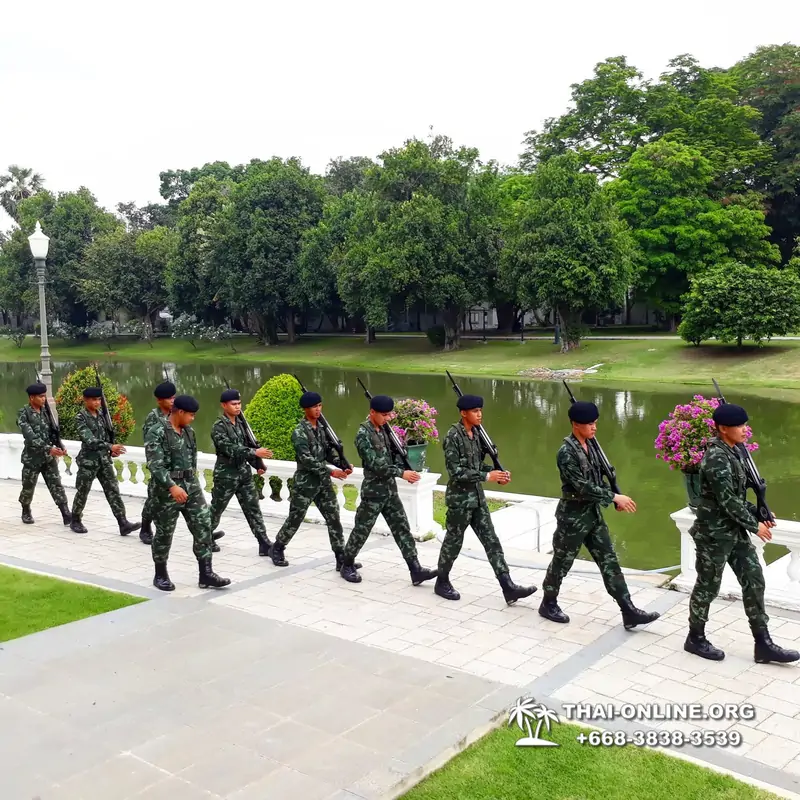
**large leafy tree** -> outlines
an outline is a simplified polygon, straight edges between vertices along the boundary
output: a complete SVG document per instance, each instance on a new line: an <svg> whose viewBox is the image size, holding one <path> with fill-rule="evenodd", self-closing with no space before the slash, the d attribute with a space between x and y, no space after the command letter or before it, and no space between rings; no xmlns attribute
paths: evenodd
<svg viewBox="0 0 800 800"><path fill-rule="evenodd" d="M43 188L44 182L42 175L34 172L31 168L25 168L18 165L10 165L6 174L0 175L0 205L16 223L20 222L18 207L21 202L37 193Z"/></svg>
<svg viewBox="0 0 800 800"><path fill-rule="evenodd" d="M160 193L170 206L180 205L190 194L194 186L202 177L213 177L220 181L229 180L235 182L241 179L245 172L245 166L239 165L232 167L226 162L217 161L208 163L201 167L162 171L159 176L161 182Z"/></svg>

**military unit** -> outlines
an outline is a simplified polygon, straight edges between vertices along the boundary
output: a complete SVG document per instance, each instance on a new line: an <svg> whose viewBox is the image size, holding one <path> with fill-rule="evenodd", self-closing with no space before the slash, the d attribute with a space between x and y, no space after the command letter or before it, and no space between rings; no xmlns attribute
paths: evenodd
<svg viewBox="0 0 800 800"><path fill-rule="evenodd" d="M154 388L157 404L144 423L145 453L151 477L141 523L127 521L112 459L126 450L114 441L113 428L100 385L83 390L84 404L76 420L81 443L74 501L70 511L56 461L67 454L47 405L45 385L37 382L28 387L29 403L20 410L17 421L24 438L21 503L23 523L34 524L30 506L40 473L66 525L77 534L86 533L82 515L93 480L98 478L123 536L140 528L140 540L151 547L157 589L174 591L167 565L178 515L182 515L192 536L200 588L225 588L231 581L214 573L211 560L224 531L215 531L229 502L235 495L258 545L258 555L268 557L276 567L289 566L284 554L313 502L326 522L335 568L346 582L362 582L357 557L381 514L406 564L413 586L435 579L433 590L441 599L461 600L449 577L461 550L466 527L471 527L483 547L507 605L536 593L536 586L519 586L513 581L487 505L482 483L509 484L512 475L499 464L497 449L482 426L484 398L463 394L449 374L458 398L459 420L448 429L443 445L448 481L446 491L446 530L436 570L422 566L396 481L418 482L421 476L409 466L407 453L388 424L395 404L391 396L366 394L370 401L368 418L360 425L354 442L363 466L363 481L353 529L345 541L333 479L344 480L353 472L340 441L323 415L321 395L304 389L299 401L304 415L291 434L297 466L291 489L290 510L273 543L267 535L252 471L263 476L272 451L259 446L242 415L240 392L229 388L220 395L221 413L211 429L216 454L210 507L197 477L197 445L192 424L200 406L195 398L180 394L169 380ZM747 412L720 397L721 403L714 413L715 434L700 463L700 498L690 534L695 541L697 580L689 601L689 630L683 649L706 659L721 660L725 656L704 635L710 606L718 595L725 566L730 565L742 588L744 608L753 634L756 663L800 661L800 652L781 648L771 640L764 600L765 580L750 533L769 542L775 521L764 500L764 485L744 444ZM607 592L617 604L626 630L655 621L660 614L637 609L632 600L601 509L613 506L620 513L636 513L636 502L619 491L615 473L595 436L600 412L594 403L576 401L570 391L570 432L555 457L562 485L557 511L552 558L546 572L538 614L556 624L570 621L557 602L562 584L583 545L597 564ZM755 489L757 505L747 501L747 488Z"/></svg>

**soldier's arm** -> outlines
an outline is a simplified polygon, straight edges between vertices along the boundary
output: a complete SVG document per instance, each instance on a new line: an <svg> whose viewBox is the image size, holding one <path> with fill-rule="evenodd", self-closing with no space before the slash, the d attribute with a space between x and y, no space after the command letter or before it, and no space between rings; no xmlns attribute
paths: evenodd
<svg viewBox="0 0 800 800"><path fill-rule="evenodd" d="M736 490L732 468L727 458L721 453L717 454L710 449L702 469L707 481L713 492L721 510L737 524L750 532L754 533L758 532L758 521L750 509L752 505L739 497Z"/></svg>
<svg viewBox="0 0 800 800"><path fill-rule="evenodd" d="M576 494L590 502L597 502L604 506L609 506L613 501L615 495L613 491L601 483L597 483L582 474L577 454L571 453L569 447L562 447L559 451L557 458L557 464L562 481L571 485L574 489Z"/></svg>
<svg viewBox="0 0 800 800"><path fill-rule="evenodd" d="M164 429L157 426L149 430L145 443L146 461L152 477L157 485L168 489L176 485L170 476L165 454L166 439Z"/></svg>
<svg viewBox="0 0 800 800"><path fill-rule="evenodd" d="M369 432L360 427L355 438L355 445L362 461L363 468L371 470L380 478L385 479L402 477L403 469L392 462L391 456L380 453L375 449L372 438Z"/></svg>
<svg viewBox="0 0 800 800"><path fill-rule="evenodd" d="M17 424L21 431L27 446L33 451L43 455L48 455L52 446L49 440L44 440L30 424L25 411L24 408L17 417Z"/></svg>
<svg viewBox="0 0 800 800"><path fill-rule="evenodd" d="M225 427L226 423L220 419L212 426L211 437L217 453L232 460L239 461L249 460L248 457L255 452L228 435Z"/></svg>
<svg viewBox="0 0 800 800"><path fill-rule="evenodd" d="M89 426L83 413L79 412L76 418L76 425L79 436L83 444L87 450L98 452L102 452L110 454L112 447L110 443L99 438Z"/></svg>
<svg viewBox="0 0 800 800"><path fill-rule="evenodd" d="M292 433L292 440L298 465L308 472L322 476L329 475L330 471L324 462L321 462L312 454L306 433L304 430L298 427Z"/></svg>
<svg viewBox="0 0 800 800"><path fill-rule="evenodd" d="M485 482L490 469L484 464L477 470L470 468L467 455L460 447L457 434L449 432L445 438L443 448L446 468L451 480L457 483L472 484L479 482Z"/></svg>
<svg viewBox="0 0 800 800"><path fill-rule="evenodd" d="M334 465L338 469L345 469L338 452L334 447L328 434L324 433L326 444L326 461Z"/></svg>

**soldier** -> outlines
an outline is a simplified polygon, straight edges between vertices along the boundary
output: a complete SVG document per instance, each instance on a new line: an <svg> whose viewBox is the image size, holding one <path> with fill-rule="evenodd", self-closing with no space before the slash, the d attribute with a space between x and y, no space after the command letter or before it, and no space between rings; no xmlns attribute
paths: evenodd
<svg viewBox="0 0 800 800"><path fill-rule="evenodd" d="M101 403L101 387L89 387L83 390L84 406L76 416L76 425L82 444L80 451L76 459L78 470L76 478L76 493L73 501L71 530L77 533L86 533L87 530L80 520L93 482L96 477L100 482L108 502L118 523L120 534L124 536L140 528L141 524L129 522L126 518L125 508L120 494L117 476L112 459L127 451L121 444L110 444L110 433L98 413Z"/></svg>
<svg viewBox="0 0 800 800"><path fill-rule="evenodd" d="M197 463L197 448L194 432L191 425L199 408L197 400L192 396L180 395L175 398L167 424L153 426L148 433L145 447L148 466L155 483L152 508L154 518L158 520L152 546L155 569L154 586L163 591L173 591L175 587L168 575L167 564L178 515L182 514L193 539L193 551L199 566L199 588L221 588L230 584L230 579L220 577L212 570L212 531L210 510L196 475Z"/></svg>
<svg viewBox="0 0 800 800"><path fill-rule="evenodd" d="M362 460L364 479L361 490L361 501L357 509L354 526L346 544L341 575L347 581L357 583L363 579L357 572L354 560L366 541L379 515L382 514L402 555L408 566L413 585L418 585L437 576L436 570L424 568L419 563L415 541L411 533L407 516L399 496L395 478L402 478L412 484L420 480L420 474L403 468L396 454L392 453L383 427L394 406L393 398L382 395L371 397L369 417L359 428L354 442Z"/></svg>
<svg viewBox="0 0 800 800"><path fill-rule="evenodd" d="M443 598L457 601L461 597L449 581L450 571L461 550L465 529L470 525L484 548L489 562L502 589L504 597L509 606L537 591L535 586L526 587L518 586L512 581L500 542L496 535L481 483L485 481L506 485L511 479L510 473L491 469L482 462L485 454L479 438L473 429L482 422L483 397L463 394L456 403L462 419L451 426L445 438L443 447L449 479L445 495L447 511L445 537L441 547L435 593Z"/></svg>
<svg viewBox="0 0 800 800"><path fill-rule="evenodd" d="M221 394L222 413L213 425L211 435L217 457L214 469L211 508L212 531L216 528L224 511L234 494L258 543L260 556L270 556L271 543L267 534L250 465L256 468L258 476L264 474L265 470L259 468L258 459L271 458L273 452L266 448L255 449L247 447L242 426L236 422L241 412L241 398L238 390L228 389Z"/></svg>
<svg viewBox="0 0 800 800"><path fill-rule="evenodd" d="M633 604L600 507L614 503L619 512L635 513L636 505L630 497L617 494L603 484L599 466L587 441L595 437L599 415L597 405L589 402L575 402L570 406L569 415L572 425L572 434L565 438L557 454L557 462L562 484L562 494L556 510L557 527L553 539L553 554L543 585L543 596L539 611L542 617L558 623L569 623L569 618L557 605L557 597L562 583L584 543L599 568L608 594L616 600L620 608L625 629L652 622L660 616L657 612L648 613L636 608Z"/></svg>
<svg viewBox="0 0 800 800"><path fill-rule="evenodd" d="M298 468L295 474L288 516L278 533L271 549L272 562L277 566L289 566L284 557L284 550L297 531L312 501L322 514L327 525L331 547L336 559L336 569L341 571L344 547L343 531L339 515L339 509L331 478L344 479L353 471L343 469L338 454L328 439L325 430L317 423L323 407L321 396L315 392L305 392L301 397L299 403L304 412L304 417L294 429L291 438L295 451ZM332 463L336 468L330 471L326 463Z"/></svg>
<svg viewBox="0 0 800 800"><path fill-rule="evenodd" d="M683 650L711 660L723 660L726 654L711 644L705 637L705 625L708 619L711 602L717 597L726 564L730 565L742 589L743 603L754 639L754 660L758 663L785 663L800 660L800 653L777 646L771 641L764 598L765 581L756 550L748 534L753 533L766 542L771 540L774 521L758 522L756 506L746 500L746 477L737 446L745 441L748 416L743 407L724 403L713 412L717 436L709 442L700 464L700 496L697 503L696 519L690 530L696 549L696 581L689 603L689 631Z"/></svg>
<svg viewBox="0 0 800 800"><path fill-rule="evenodd" d="M60 479L56 458L66 455L66 451L60 449L53 443L52 436L53 432L49 420L42 410L47 402L46 386L40 383L35 383L27 387L29 403L18 412L17 422L25 441L21 458L22 464L22 489L18 500L22 506L22 522L28 524L34 523L31 511L31 504L40 472L52 497L61 512L64 525L69 526L72 520L66 495Z"/></svg>

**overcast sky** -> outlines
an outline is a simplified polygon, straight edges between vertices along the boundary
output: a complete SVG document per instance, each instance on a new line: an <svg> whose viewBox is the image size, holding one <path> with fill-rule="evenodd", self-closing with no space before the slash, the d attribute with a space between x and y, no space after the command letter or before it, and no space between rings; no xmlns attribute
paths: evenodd
<svg viewBox="0 0 800 800"><path fill-rule="evenodd" d="M764 6L717 0L674 0L668 3L503 0L447 2L411 0L360 0L275 2L144 0L133 2L41 0L35 3L9 2L0 6L0 84L3 108L0 124L0 173L13 163L35 168L54 192L86 185L110 211L118 201L159 202L159 171L223 160L235 165L256 158L297 156L314 171L322 173L331 157L358 155L374 156L412 136L427 137L430 126L460 143L478 147L484 160L515 163L524 133L566 110L572 83L588 78L598 60L623 54L648 77L656 77L675 54L692 53L705 66L729 66L761 44L800 43L800 2L777 0ZM9 217L1 216L0 228L9 228Z"/></svg>

